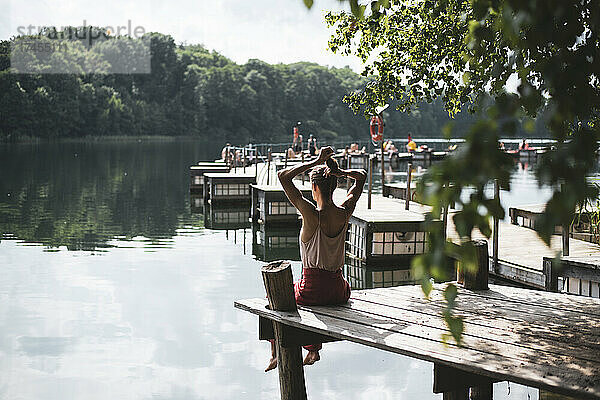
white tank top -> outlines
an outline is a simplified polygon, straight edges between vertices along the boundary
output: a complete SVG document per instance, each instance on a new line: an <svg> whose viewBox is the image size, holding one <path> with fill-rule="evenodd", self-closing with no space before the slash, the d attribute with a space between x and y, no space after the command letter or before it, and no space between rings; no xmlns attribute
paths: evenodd
<svg viewBox="0 0 600 400"><path fill-rule="evenodd" d="M312 237L306 242L302 242L302 233L300 233L300 252L303 268L316 268L334 272L341 268L344 264L345 258L345 241L348 222L346 222L340 232L334 237L327 236L321 229L320 222L320 211L317 210L319 218L318 225Z"/></svg>

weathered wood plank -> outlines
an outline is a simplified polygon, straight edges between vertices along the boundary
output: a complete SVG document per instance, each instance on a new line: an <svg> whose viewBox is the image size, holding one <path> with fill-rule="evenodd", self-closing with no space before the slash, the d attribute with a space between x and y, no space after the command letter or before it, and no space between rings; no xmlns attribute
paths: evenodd
<svg viewBox="0 0 600 400"><path fill-rule="evenodd" d="M492 305L484 305L461 301L460 295L455 308L456 315L467 319L466 323L511 332L518 332L520 340L526 341L537 342L542 338L555 342L558 347L576 348L585 347L594 354L600 351L600 334L596 326L585 323L579 325L574 330L574 324L567 321L558 320L534 313L524 316L516 314L514 310L508 310ZM354 292L352 300L357 301L361 300L374 302L410 312L417 312L437 316L444 310L445 304L441 294L432 293L430 300L414 297L407 297L408 305L404 305L404 299L396 294L390 292L386 293L384 289L378 289L375 293L363 296L364 292Z"/></svg>
<svg viewBox="0 0 600 400"><path fill-rule="evenodd" d="M566 298L553 303L544 299L542 295L547 292L528 290L527 296L532 296L529 302L516 292L508 291L516 288L502 287L508 289L505 293L495 285L490 285L490 291L473 292L458 288L458 302L475 307L493 307L499 310L510 310L514 312L515 318L525 318L529 316L539 316L539 318L549 318L564 317L571 321L573 319L583 315L583 320L587 320L588 316L597 317L600 310L600 300L589 298L589 303L581 302L580 299L587 299L576 296L569 296L565 294L556 294ZM419 286L412 286L392 287L380 290L372 294L379 295L389 291L392 295L417 297L426 301L443 299L442 292L443 286L436 283L430 295L430 299L423 299L423 294ZM361 295L371 295L365 291L360 291Z"/></svg>
<svg viewBox="0 0 600 400"><path fill-rule="evenodd" d="M529 334L529 328L523 329L516 327L510 330L510 324L497 322L487 326L472 321L473 314L461 314L464 318L464 335L470 338L465 343L472 339L478 343L479 339L490 341L490 349L501 347L509 350L515 346L520 348L510 352L517 355L521 350L531 354L530 350L549 352L561 359L566 352L571 357L594 362L599 358L595 355L600 351L600 346L584 346L555 341L540 334L535 335ZM439 330L440 335L447 329L442 317L441 309L430 312L424 311L412 311L395 306L378 304L362 300L354 300L347 306L342 306L338 309L324 311L320 310L314 312L323 312L333 317L337 314L354 313L358 316L363 316L375 318L387 318L392 322L398 324L408 321L421 327Z"/></svg>
<svg viewBox="0 0 600 400"><path fill-rule="evenodd" d="M545 388L563 393L600 397L600 362L587 362L579 360L575 363L571 362L563 362L549 354L542 360L535 351L519 362L515 357L487 352L489 341L484 341L486 347L482 351L467 347L458 347L452 344L447 345L442 342L439 330L425 329L412 329L409 333L384 319L377 325L375 320L367 324L359 322L352 313L348 313L348 320L315 313L317 309L323 309L329 307L301 307L297 314L279 313L265 309L266 299L252 299L236 302L235 306L276 321L359 343L373 347L433 362L437 362L496 379L507 380L527 385ZM545 363L539 364L540 359ZM551 359L552 363L546 364Z"/></svg>

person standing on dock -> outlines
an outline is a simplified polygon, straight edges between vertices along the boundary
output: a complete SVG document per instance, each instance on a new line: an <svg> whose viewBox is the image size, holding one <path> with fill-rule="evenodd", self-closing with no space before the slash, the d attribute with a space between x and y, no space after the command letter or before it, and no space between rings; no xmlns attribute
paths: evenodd
<svg viewBox="0 0 600 400"><path fill-rule="evenodd" d="M222 160L226 162L225 163L229 164L233 157L233 155L230 149L231 145L230 143L226 143L225 147L222 149L221 156Z"/></svg>
<svg viewBox="0 0 600 400"><path fill-rule="evenodd" d="M406 147L408 151L409 152L411 153L416 151L417 147L417 145L415 141L413 139L410 133L408 135L408 141Z"/></svg>
<svg viewBox="0 0 600 400"><path fill-rule="evenodd" d="M311 156L315 156L317 151L317 141L315 137L311 134L308 141L308 145L309 155Z"/></svg>
<svg viewBox="0 0 600 400"><path fill-rule="evenodd" d="M300 154L303 150L303 136L304 135L300 134L298 136L294 138L293 146L293 150L295 154Z"/></svg>
<svg viewBox="0 0 600 400"><path fill-rule="evenodd" d="M290 167L279 172L278 177L289 200L302 214L302 227L300 233L300 252L302 263L302 278L294 284L296 303L302 305L329 305L346 303L350 296L350 287L342 273L345 256L345 241L348 222L362 193L367 174L364 170L342 170L331 156L335 153L332 147L321 147L317 160ZM347 177L353 179L354 183L341 205L336 205L333 200L333 194L339 177ZM310 169L310 178L312 189L312 195L316 205L304 197L292 179ZM311 365L320 359L319 350L323 347L320 343L304 347L309 351L303 365ZM265 371L273 370L277 365L275 346L272 341L272 357Z"/></svg>

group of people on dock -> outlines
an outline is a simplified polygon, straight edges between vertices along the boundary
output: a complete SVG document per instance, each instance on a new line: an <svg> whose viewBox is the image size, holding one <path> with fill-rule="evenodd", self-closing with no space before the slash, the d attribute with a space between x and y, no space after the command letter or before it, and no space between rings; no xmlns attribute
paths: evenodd
<svg viewBox="0 0 600 400"><path fill-rule="evenodd" d="M303 140L303 135L301 134L295 135L293 140L292 147L287 149L287 158L294 158L300 154L304 151ZM308 155L312 157L312 156L316 156L317 152L317 138L310 134L307 144Z"/></svg>

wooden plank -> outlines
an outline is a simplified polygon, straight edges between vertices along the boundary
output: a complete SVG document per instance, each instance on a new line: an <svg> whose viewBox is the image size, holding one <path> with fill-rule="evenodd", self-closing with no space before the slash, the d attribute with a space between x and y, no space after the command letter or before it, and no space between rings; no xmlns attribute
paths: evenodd
<svg viewBox="0 0 600 400"><path fill-rule="evenodd" d="M487 306L466 301L461 301L460 295L455 308L455 315L465 317L467 323L506 332L497 333L509 337L517 332L523 341L525 336L530 336L530 341L537 342L541 336L553 341L560 347L575 348L585 347L594 354L600 350L600 335L596 326L583 323L574 330L574 324L569 321L553 320L546 316L534 313L521 315L510 309L506 309L489 304ZM390 307L412 313L419 313L436 316L440 316L446 305L442 296L433 294L430 300L425 299L383 289L379 289L366 294L362 291L353 292L352 299L357 301L361 300L381 303L385 302ZM410 302L410 306L403 306L401 294L405 295ZM524 325L527 329L523 330Z"/></svg>
<svg viewBox="0 0 600 400"><path fill-rule="evenodd" d="M508 380L527 385L539 387L567 394L574 394L600 397L600 367L598 363L580 361L576 364L562 362L548 354L542 359L537 352L533 352L524 359L517 360L513 357L476 350L468 346L458 347L452 344L443 344L438 330L412 328L409 332L385 319L374 320L367 323L357 321L351 313L348 319L335 318L320 314L315 314L316 310L330 307L301 307L296 314L280 313L265 309L266 299L250 299L236 302L236 307L283 323L346 340L432 362L438 362L470 372L502 380ZM546 364L549 359L552 363ZM407 322L408 327L413 326Z"/></svg>
<svg viewBox="0 0 600 400"><path fill-rule="evenodd" d="M600 312L600 300L571 296L564 294L517 288L490 284L490 290L474 292L458 288L459 297L469 296L487 299L487 304L502 304L502 308L510 308L510 304L513 304L513 308L524 313L539 315L543 317L555 317L557 309L566 315L573 316L587 314L593 317L598 317ZM377 291L377 294L385 293L385 291L396 292L400 295L408 295L423 298L420 286L387 287L384 291ZM441 298L444 285L436 284L433 288L431 299ZM470 304L477 304L482 303L476 299L468 300Z"/></svg>
<svg viewBox="0 0 600 400"><path fill-rule="evenodd" d="M517 354L521 351L532 352L539 351L548 352L561 359L574 358L594 362L599 361L596 355L600 350L600 344L594 347L569 343L546 338L547 330L539 331L535 334L531 333L529 327L523 331L520 327L511 327L510 322L496 320L494 324L481 325L481 317L466 313L459 313L464 318L466 342L480 343L481 340L489 341L489 349L499 348L512 349L510 354ZM442 309L434 308L414 310L410 310L406 307L386 305L360 299L354 299L348 305L340 306L348 315L375 316L381 318L387 318L392 322L399 324L403 321L412 321L416 325L426 328L435 329L442 333L447 329L442 317ZM335 310L328 314L333 317L339 312ZM380 301L389 301L389 298L380 298ZM402 303L400 299L396 299L396 303Z"/></svg>

